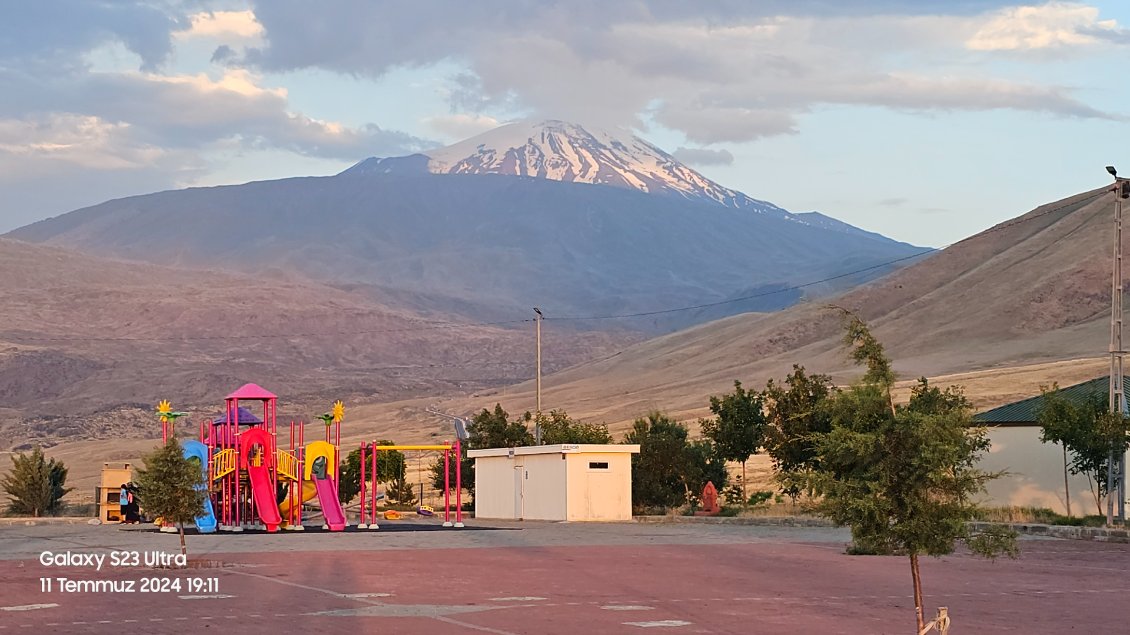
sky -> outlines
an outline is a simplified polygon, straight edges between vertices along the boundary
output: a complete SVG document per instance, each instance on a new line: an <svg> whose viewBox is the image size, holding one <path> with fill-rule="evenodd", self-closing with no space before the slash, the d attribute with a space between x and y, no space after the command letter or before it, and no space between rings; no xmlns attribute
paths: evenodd
<svg viewBox="0 0 1130 635"><path fill-rule="evenodd" d="M720 0L704 3L669 0L364 1L360 0L39 0L8 6L0 36L0 232L109 199L169 189L338 172L367 156L397 156L446 145L516 118L553 118L606 128L623 127L667 150L718 183L796 212L815 211L924 247L949 244L1037 206L1109 183L1104 165L1130 165L1130 3L1120 0L1026 3L979 0Z"/></svg>

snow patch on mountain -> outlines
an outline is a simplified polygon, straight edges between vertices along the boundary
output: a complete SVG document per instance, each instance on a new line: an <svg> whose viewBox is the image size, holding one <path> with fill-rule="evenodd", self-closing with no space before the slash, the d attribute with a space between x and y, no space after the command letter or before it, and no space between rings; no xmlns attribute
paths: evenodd
<svg viewBox="0 0 1130 635"><path fill-rule="evenodd" d="M431 159L427 169L436 174L495 174L541 178L566 182L600 184L634 189L653 194L677 195L694 200L705 200L735 208L744 208L780 216L791 216L788 212L770 203L752 198L740 192L723 187L683 164L666 152L628 131L611 132L556 120L537 121L529 120L511 123L447 147L424 153Z"/></svg>
<svg viewBox="0 0 1130 635"><path fill-rule="evenodd" d="M892 243L897 242L878 234L869 232L816 212L794 214L769 202L752 198L741 192L724 187L677 160L674 156L625 129L609 131L556 120L524 120L503 125L495 129L446 147L404 157L369 158L340 173L344 175L411 175L415 174L500 175L613 186L664 196L677 196L693 202L716 204L735 209L746 210L829 231L857 235Z"/></svg>

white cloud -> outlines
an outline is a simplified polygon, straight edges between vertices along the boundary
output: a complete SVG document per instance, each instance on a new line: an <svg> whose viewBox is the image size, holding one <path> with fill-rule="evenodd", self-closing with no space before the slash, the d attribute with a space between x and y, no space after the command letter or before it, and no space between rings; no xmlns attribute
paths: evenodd
<svg viewBox="0 0 1130 635"><path fill-rule="evenodd" d="M162 159L166 153L162 148L139 141L133 137L130 124L107 121L95 116L70 113L51 113L23 119L0 119L0 171L10 178L14 174L27 176L39 167L46 169L52 163L60 162L100 171L134 169L151 165Z"/></svg>
<svg viewBox="0 0 1130 635"><path fill-rule="evenodd" d="M473 114L459 113L453 114L427 117L422 120L424 124L437 133L451 140L461 140L482 133L500 126L504 123L493 117L480 114Z"/></svg>
<svg viewBox="0 0 1130 635"><path fill-rule="evenodd" d="M252 40L260 38L264 31L263 26L257 20L253 11L249 10L242 11L224 11L202 12L189 16L189 27L173 34L178 39L206 38L217 39L237 39Z"/></svg>
<svg viewBox="0 0 1130 635"><path fill-rule="evenodd" d="M356 126L311 117L292 108L285 88L265 85L261 77L244 69L226 69L218 77L205 74L160 74L135 71L90 73L61 82L29 80L7 82L19 98L0 105L0 118L25 119L39 113L61 111L92 117L104 122L128 124L134 136L158 147L203 150L220 140L237 140L250 149L280 149L307 156L354 160L375 154L384 156L407 153L435 145L429 141L371 124ZM8 79L0 69L0 86Z"/></svg>
<svg viewBox="0 0 1130 635"><path fill-rule="evenodd" d="M732 153L724 149L695 148L679 147L672 154L675 158L684 163L692 165L704 166L721 165L731 165L734 160Z"/></svg>
<svg viewBox="0 0 1130 635"><path fill-rule="evenodd" d="M1077 3L1050 2L1039 6L1022 6L1005 8L988 15L987 19L965 43L970 50L986 51L1047 49L1096 44L1124 32L1114 19L1099 20L1099 8Z"/></svg>
<svg viewBox="0 0 1130 635"><path fill-rule="evenodd" d="M281 87L273 88L265 88L258 85L259 77L244 69L225 69L219 80L214 80L204 73L189 75L166 75L150 73L142 74L125 74L138 76L145 81L186 86L205 94L212 94L222 92L234 93L247 98L272 97L283 99L287 97L287 90Z"/></svg>
<svg viewBox="0 0 1130 635"><path fill-rule="evenodd" d="M812 2L727 3L709 6L629 1L610 4L582 0L518 4L492 10L464 3L430 3L424 7L381 8L356 0L327 5L319 14L320 29L310 29L300 5L291 0L258 1L255 11L265 28L265 46L250 49L245 60L275 71L314 67L376 78L392 69L458 61L469 69L451 81L451 108L459 113L560 118L603 126L641 126L649 116L700 144L745 141L800 131L801 116L825 105L858 105L916 111L981 111L1005 109L1075 117L1111 117L1077 98L1072 88L1000 77L985 52L989 47L1007 46L1011 36L1000 23L1021 16L1024 45L1078 38L1102 39L1116 32L1116 25L1085 5L1054 3L1031 9L1038 18L1018 9L1002 9L1003 2L970 0L957 3L874 0L866 10ZM432 128L454 136L456 120L436 118ZM1071 35L1040 35L1057 25Z"/></svg>

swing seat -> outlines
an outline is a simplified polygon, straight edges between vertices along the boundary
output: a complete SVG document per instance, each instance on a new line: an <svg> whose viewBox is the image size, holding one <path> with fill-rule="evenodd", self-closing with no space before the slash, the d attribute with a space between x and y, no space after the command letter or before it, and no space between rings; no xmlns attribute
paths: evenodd
<svg viewBox="0 0 1130 635"><path fill-rule="evenodd" d="M434 510L431 506L427 505L422 505L417 508L416 513L421 516L427 516L429 517L434 516Z"/></svg>
<svg viewBox="0 0 1130 635"><path fill-rule="evenodd" d="M382 514L386 520L400 520L402 517L401 513L396 510L387 510Z"/></svg>

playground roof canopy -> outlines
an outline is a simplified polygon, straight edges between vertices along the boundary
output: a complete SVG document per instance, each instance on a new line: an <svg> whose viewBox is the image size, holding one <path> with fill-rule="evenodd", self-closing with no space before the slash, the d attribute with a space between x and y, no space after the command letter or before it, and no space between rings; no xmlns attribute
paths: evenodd
<svg viewBox="0 0 1130 635"><path fill-rule="evenodd" d="M236 399L241 400L272 400L277 399L277 395L269 391L254 383L247 383L234 392L228 395L225 399L228 400Z"/></svg>
<svg viewBox="0 0 1130 635"><path fill-rule="evenodd" d="M238 408L237 423L240 425L253 425L263 423L263 419L259 417L246 408L241 406ZM221 424L227 421L227 414L221 414L213 419L213 424Z"/></svg>

